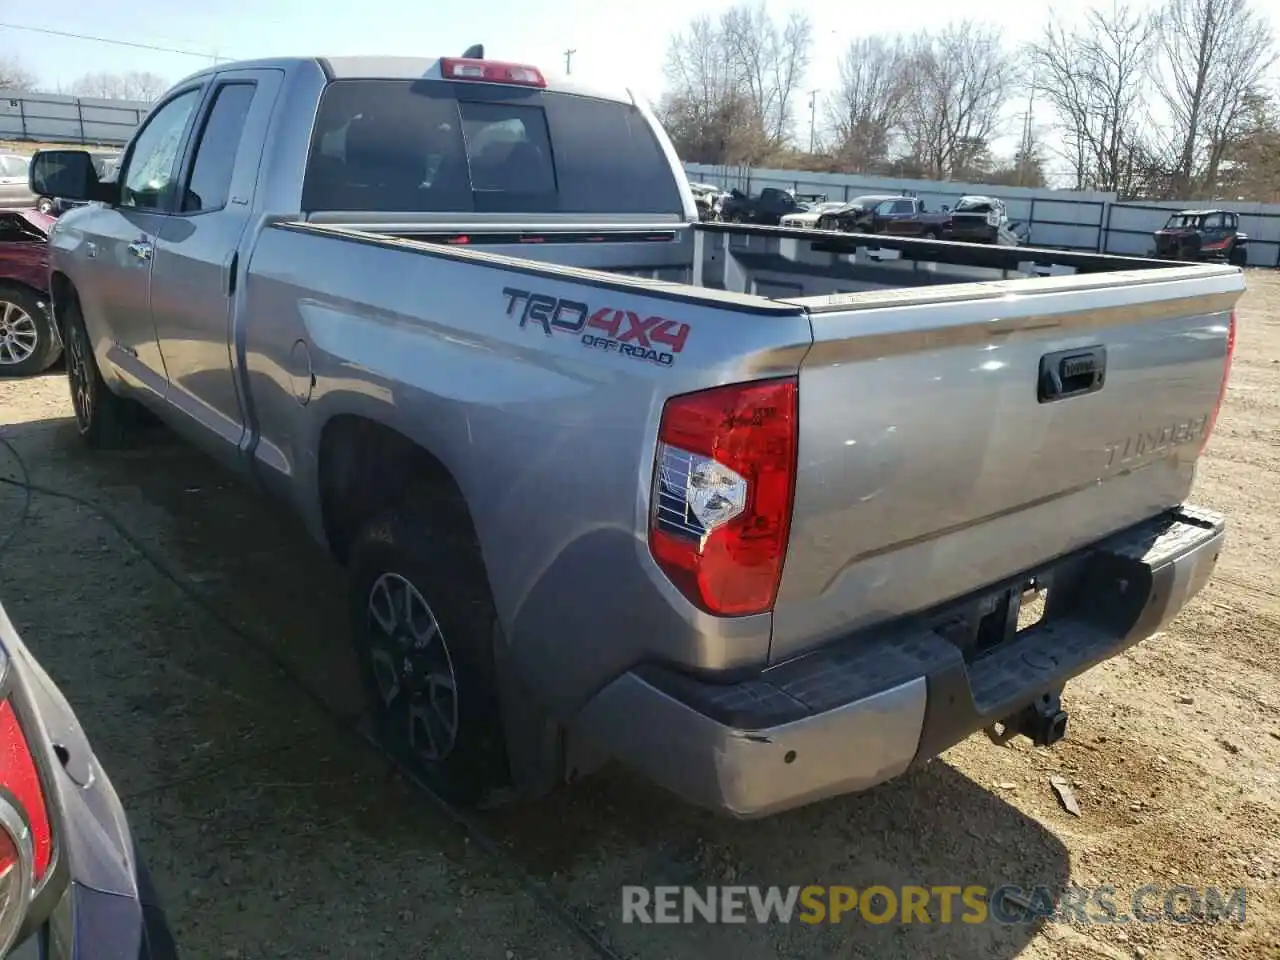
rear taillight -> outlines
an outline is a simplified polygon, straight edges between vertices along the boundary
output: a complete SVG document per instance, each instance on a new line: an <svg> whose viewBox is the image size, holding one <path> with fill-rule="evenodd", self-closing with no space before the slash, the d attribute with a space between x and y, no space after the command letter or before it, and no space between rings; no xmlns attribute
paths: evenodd
<svg viewBox="0 0 1280 960"><path fill-rule="evenodd" d="M667 400L659 429L649 533L650 549L659 566L687 598L705 612L721 616L741 616L768 611L774 605L788 542L796 467L798 419L798 386L795 377L715 388Z"/></svg>
<svg viewBox="0 0 1280 960"><path fill-rule="evenodd" d="M25 736L11 702L6 700L0 703L0 955L6 954L23 923L32 891L48 871L52 855L52 830L40 778Z"/></svg>
<svg viewBox="0 0 1280 960"><path fill-rule="evenodd" d="M462 58L443 58L440 62L442 76L446 79L520 85L542 88L546 86L545 78L537 68L531 66L504 62Z"/></svg>
<svg viewBox="0 0 1280 960"><path fill-rule="evenodd" d="M1227 339L1223 371L1217 399L1205 429L1201 449L1201 453L1206 448L1215 427L1226 396L1236 341L1237 321L1236 313L1233 309L1230 315L1227 334Z"/></svg>

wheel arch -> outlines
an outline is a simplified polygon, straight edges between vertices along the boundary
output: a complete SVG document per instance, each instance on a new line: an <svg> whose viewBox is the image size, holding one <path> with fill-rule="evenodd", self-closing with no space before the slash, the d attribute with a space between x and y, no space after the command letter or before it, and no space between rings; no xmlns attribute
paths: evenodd
<svg viewBox="0 0 1280 960"><path fill-rule="evenodd" d="M65 335L63 329L63 311L68 304L78 301L78 293L72 279L61 271L53 271L50 276L50 289L48 295L51 307L53 325L65 343Z"/></svg>
<svg viewBox="0 0 1280 960"><path fill-rule="evenodd" d="M354 539L363 525L380 513L415 496L435 501L474 528L470 509L459 482L440 457L419 442L383 422L363 414L335 413L324 422L319 432L316 465L317 498L324 538L333 556L345 565Z"/></svg>

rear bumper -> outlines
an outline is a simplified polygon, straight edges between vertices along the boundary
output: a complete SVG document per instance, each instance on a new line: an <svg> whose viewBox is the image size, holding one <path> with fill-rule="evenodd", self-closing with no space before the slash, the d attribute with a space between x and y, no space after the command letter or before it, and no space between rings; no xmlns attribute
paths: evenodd
<svg viewBox="0 0 1280 960"><path fill-rule="evenodd" d="M1225 534L1225 520L1204 510L1186 507L1127 529L1045 568L992 588L996 593L1034 576L1052 583L1043 620L978 656L966 656L947 630L959 609L972 609L979 596L843 639L738 683L715 684L651 665L628 672L603 689L580 714L574 731L690 802L743 818L767 815L832 796L867 789L924 762L977 731L1011 717L1045 693L1059 690L1068 680L1158 631L1205 585L1215 567Z"/></svg>

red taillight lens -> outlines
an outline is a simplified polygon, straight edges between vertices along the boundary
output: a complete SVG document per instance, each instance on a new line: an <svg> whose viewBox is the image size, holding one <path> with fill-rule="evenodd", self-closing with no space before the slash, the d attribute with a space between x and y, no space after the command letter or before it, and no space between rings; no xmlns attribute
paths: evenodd
<svg viewBox="0 0 1280 960"><path fill-rule="evenodd" d="M798 423L798 385L795 377L727 386L673 398L666 403L660 425L649 530L650 549L659 566L690 601L712 615L741 616L768 611L774 605L788 542L796 467Z"/></svg>
<svg viewBox="0 0 1280 960"><path fill-rule="evenodd" d="M32 838L34 883L38 883L47 871L52 855L52 830L39 776L25 737L11 703L7 700L0 703L0 785L8 791L27 816Z"/></svg>
<svg viewBox="0 0 1280 960"><path fill-rule="evenodd" d="M1201 452L1206 448L1215 427L1226 396L1236 342L1237 320L1237 313L1233 310L1230 315L1223 372L1218 397L1205 429Z"/></svg>
<svg viewBox="0 0 1280 960"><path fill-rule="evenodd" d="M546 87L546 82L539 69L527 65L485 60L454 58L442 58L441 63L441 74L446 79L511 84L538 87Z"/></svg>

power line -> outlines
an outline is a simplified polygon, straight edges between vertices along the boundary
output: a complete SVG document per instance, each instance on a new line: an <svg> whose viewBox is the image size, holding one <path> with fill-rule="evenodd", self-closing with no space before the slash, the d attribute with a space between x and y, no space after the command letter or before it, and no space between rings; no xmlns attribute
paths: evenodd
<svg viewBox="0 0 1280 960"><path fill-rule="evenodd" d="M201 52L144 43L76 33L48 28L6 23L0 23L0 28L10 29L116 45L159 52L163 52L196 57L203 59L217 59L214 53Z"/></svg>

